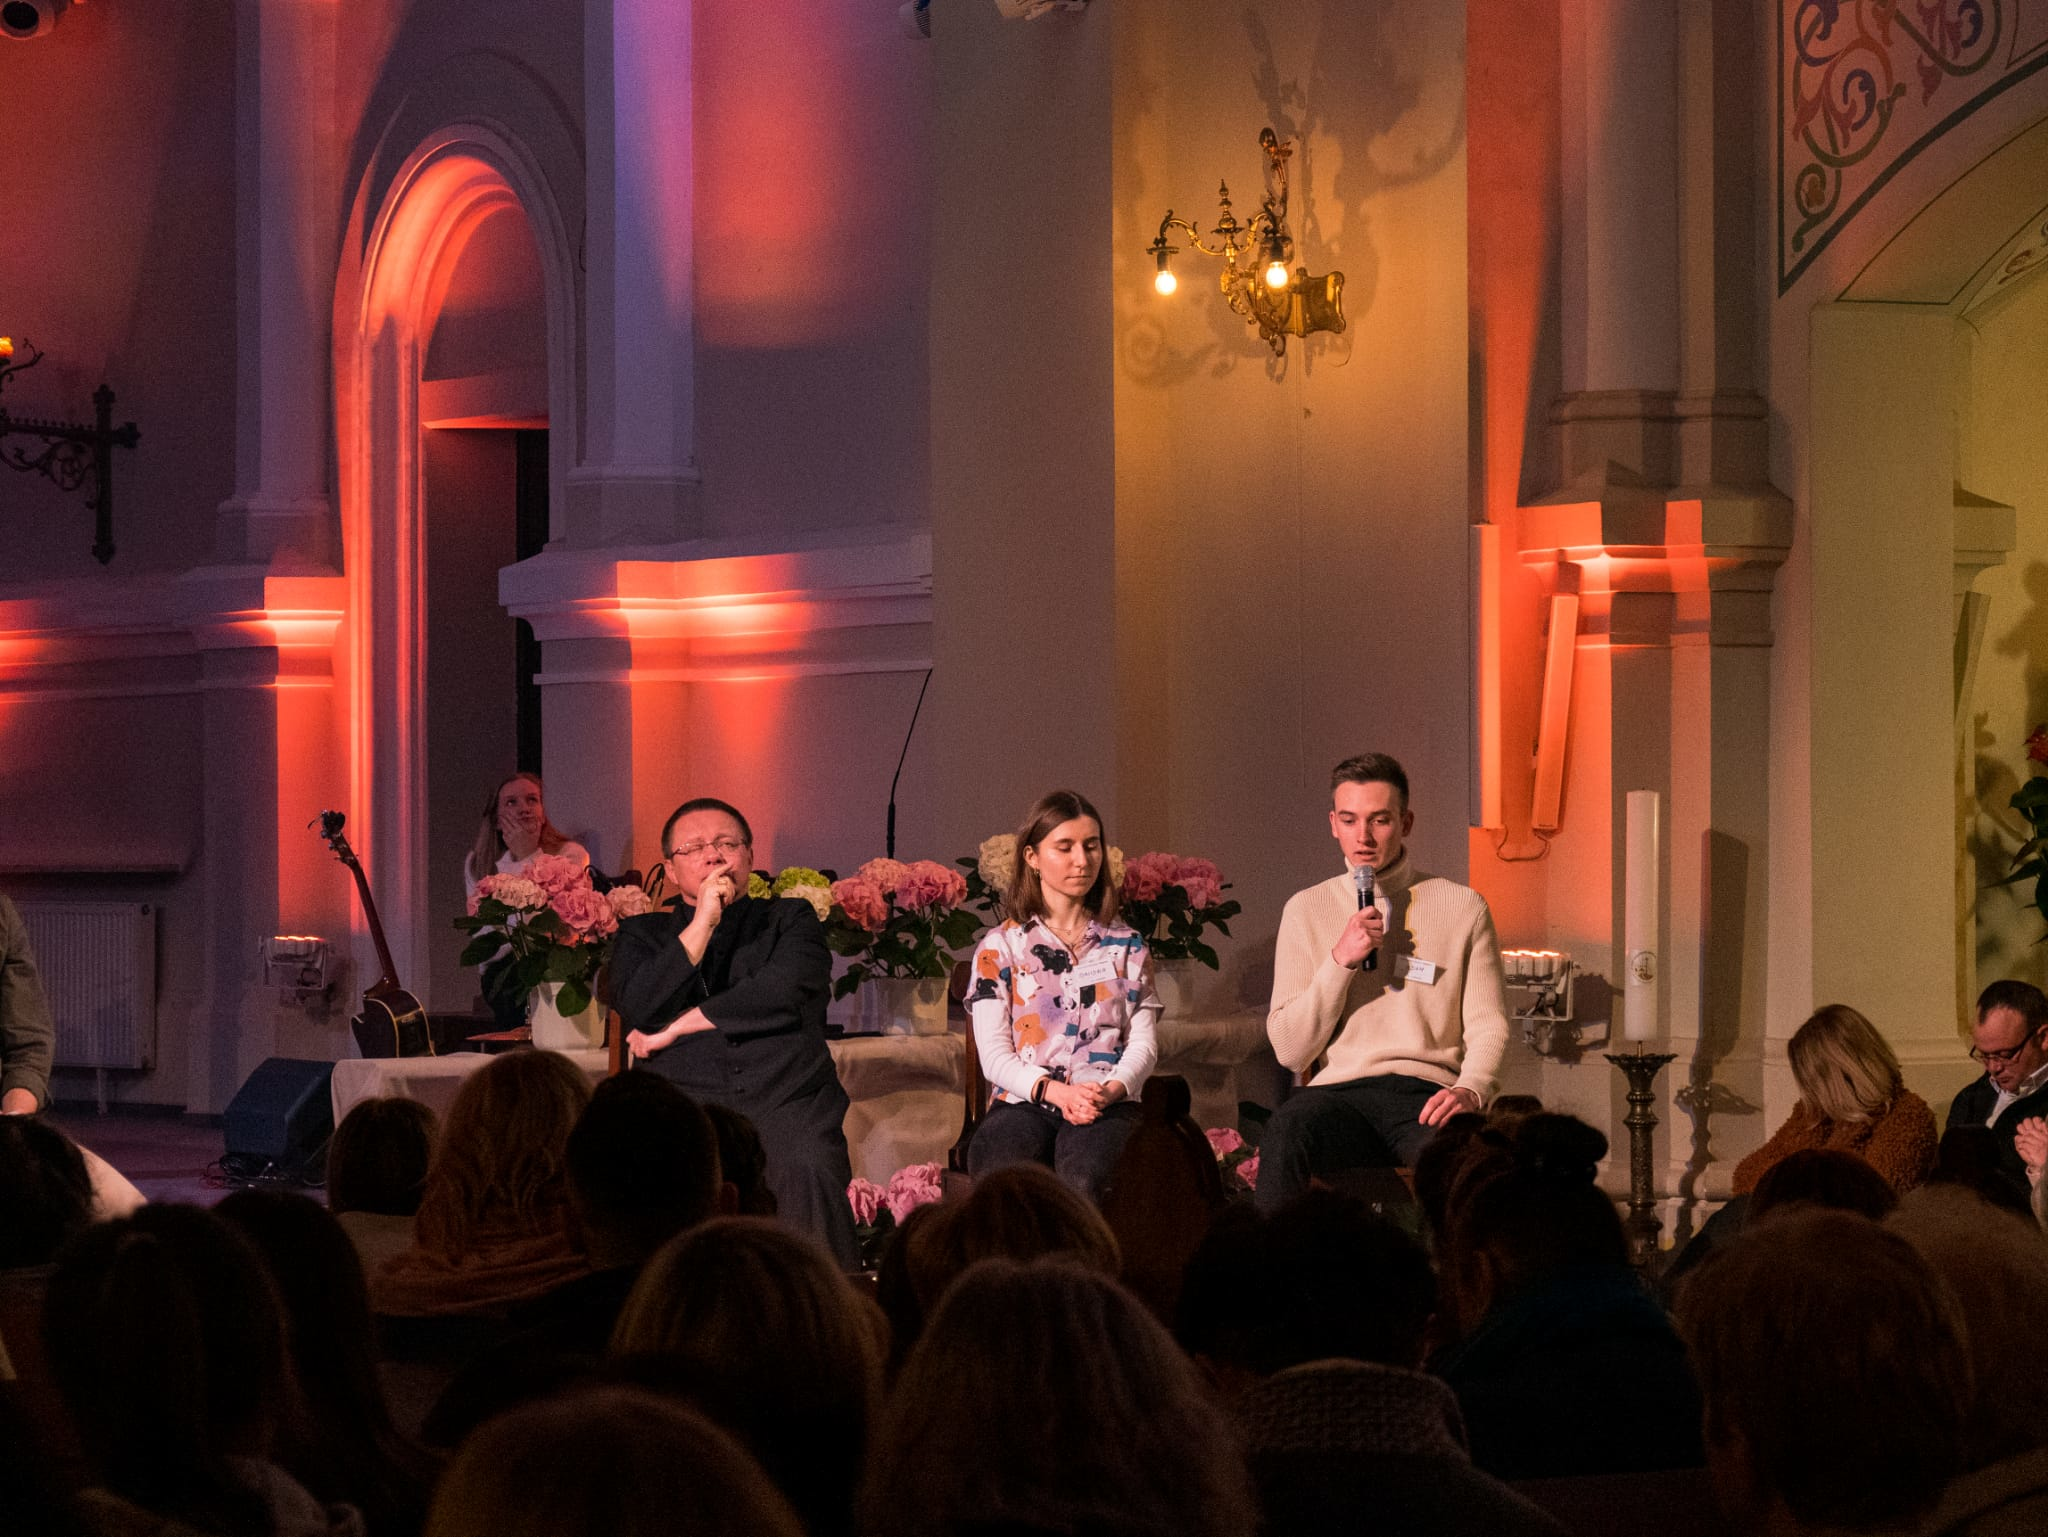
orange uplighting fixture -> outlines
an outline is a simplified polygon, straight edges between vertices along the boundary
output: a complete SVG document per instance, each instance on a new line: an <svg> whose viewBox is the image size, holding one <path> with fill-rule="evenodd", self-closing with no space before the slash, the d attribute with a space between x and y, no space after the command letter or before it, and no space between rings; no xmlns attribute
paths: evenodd
<svg viewBox="0 0 2048 1537"><path fill-rule="evenodd" d="M1148 251L1158 264L1153 286L1164 296L1178 288L1170 260L1181 248L1168 242L1169 231L1182 230L1193 249L1224 261L1219 287L1228 305L1254 327L1276 356L1284 355L1287 336L1305 337L1315 331L1342 332L1346 326L1340 302L1344 278L1341 272L1312 277L1305 265L1288 272L1295 245L1287 224L1288 164L1294 145L1281 142L1269 126L1259 139L1268 156L1268 174L1272 189L1248 222L1236 221L1226 183L1219 183L1219 220L1206 237L1169 208Z"/></svg>

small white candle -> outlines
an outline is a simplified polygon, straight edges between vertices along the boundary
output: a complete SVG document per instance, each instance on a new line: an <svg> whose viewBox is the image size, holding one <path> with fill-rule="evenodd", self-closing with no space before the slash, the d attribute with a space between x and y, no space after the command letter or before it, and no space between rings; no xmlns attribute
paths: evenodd
<svg viewBox="0 0 2048 1537"><path fill-rule="evenodd" d="M1659 875L1661 822L1661 794L1655 791L1630 791L1627 796L1624 932L1624 1039L1633 1042L1652 1042L1659 1037L1658 982L1660 935Z"/></svg>

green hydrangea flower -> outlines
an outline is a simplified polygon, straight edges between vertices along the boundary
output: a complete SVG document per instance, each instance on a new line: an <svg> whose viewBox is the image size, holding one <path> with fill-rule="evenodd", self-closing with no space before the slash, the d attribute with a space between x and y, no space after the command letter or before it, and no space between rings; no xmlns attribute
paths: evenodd
<svg viewBox="0 0 2048 1537"><path fill-rule="evenodd" d="M812 868L794 866L783 869L772 884L772 895L781 896L800 886L808 886L829 889L830 883L822 873Z"/></svg>
<svg viewBox="0 0 2048 1537"><path fill-rule="evenodd" d="M759 899L771 896L771 885L761 872L750 872L747 888L747 896Z"/></svg>

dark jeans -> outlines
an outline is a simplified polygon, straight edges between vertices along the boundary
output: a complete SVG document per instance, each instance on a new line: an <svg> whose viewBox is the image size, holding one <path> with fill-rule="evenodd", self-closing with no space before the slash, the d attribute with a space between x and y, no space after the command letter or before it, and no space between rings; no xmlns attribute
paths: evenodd
<svg viewBox="0 0 2048 1537"><path fill-rule="evenodd" d="M1060 1178L1098 1203L1118 1162L1124 1146L1141 1117L1139 1105L1123 1099L1086 1125L1072 1125L1055 1112L1034 1105L996 1102L978 1124L968 1148L968 1173L977 1176L1011 1164L1033 1162L1052 1167Z"/></svg>
<svg viewBox="0 0 2048 1537"><path fill-rule="evenodd" d="M1260 1142L1256 1205L1269 1213L1308 1188L1312 1176L1363 1167L1413 1167L1416 1158L1437 1132L1417 1119L1425 1103L1445 1086L1435 1082L1403 1075L1385 1075L1296 1090L1267 1121Z"/></svg>

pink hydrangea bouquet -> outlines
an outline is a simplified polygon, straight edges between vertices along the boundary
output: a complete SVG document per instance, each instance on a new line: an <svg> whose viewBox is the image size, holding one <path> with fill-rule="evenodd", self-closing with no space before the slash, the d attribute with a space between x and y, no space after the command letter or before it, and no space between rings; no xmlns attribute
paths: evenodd
<svg viewBox="0 0 2048 1537"><path fill-rule="evenodd" d="M1247 1142L1237 1130L1228 1128L1207 1128L1204 1133L1218 1162L1226 1194L1256 1189L1260 1150L1255 1145Z"/></svg>
<svg viewBox="0 0 2048 1537"><path fill-rule="evenodd" d="M864 1266L874 1267L890 1233L903 1223L917 1207L939 1201L943 1196L943 1170L937 1162L910 1165L896 1171L885 1187L857 1176L847 1186L847 1197L853 1214L856 1236Z"/></svg>
<svg viewBox="0 0 2048 1537"><path fill-rule="evenodd" d="M850 876L831 883L832 908L827 923L828 941L835 952L854 961L834 984L834 997L846 997L870 977L935 978L948 976L960 950L976 939L984 924L965 904L969 890L964 876L929 859L907 862L884 858L869 860Z"/></svg>
<svg viewBox="0 0 2048 1537"><path fill-rule="evenodd" d="M1222 896L1229 888L1213 861L1150 851L1126 861L1120 886L1121 918L1145 938L1154 961L1194 959L1215 970L1220 966L1216 951L1201 938L1208 927L1228 937L1227 921L1241 913L1240 903Z"/></svg>
<svg viewBox="0 0 2048 1537"><path fill-rule="evenodd" d="M565 857L539 853L517 872L487 875L476 887L464 916L455 919L455 926L472 936L460 959L465 966L481 965L506 955L511 966L505 984L527 994L545 983L560 983L555 1005L566 1017L579 1014L590 1005L598 971L608 961L620 919L652 911L654 903L642 886L621 883L600 894L586 865Z"/></svg>

